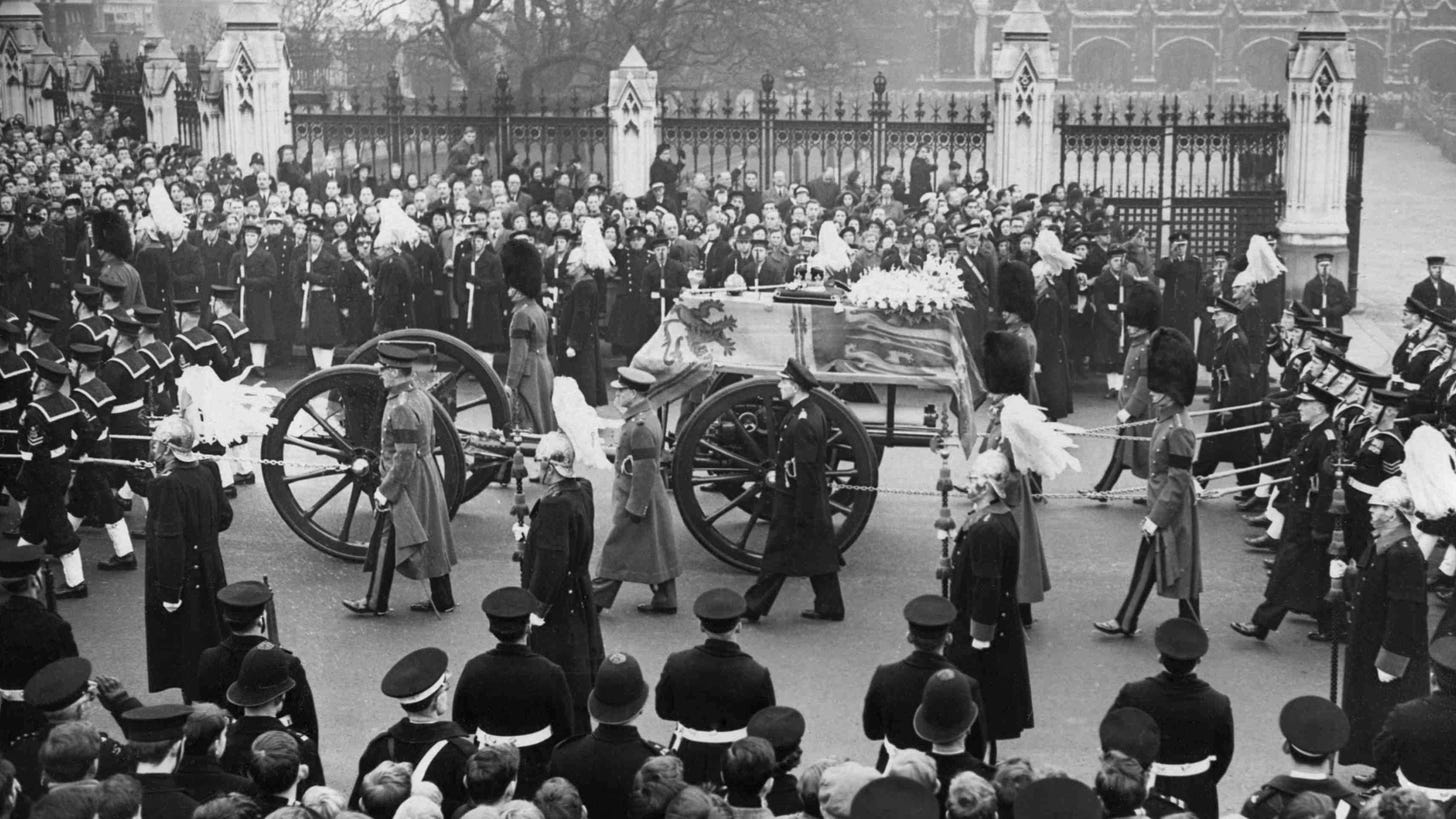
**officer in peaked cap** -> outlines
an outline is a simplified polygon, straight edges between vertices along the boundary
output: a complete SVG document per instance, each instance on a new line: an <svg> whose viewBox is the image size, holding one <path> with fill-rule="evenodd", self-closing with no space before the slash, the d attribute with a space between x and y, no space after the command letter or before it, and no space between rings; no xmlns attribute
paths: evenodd
<svg viewBox="0 0 1456 819"><path fill-rule="evenodd" d="M545 778L553 747L573 733L573 705L567 679L560 666L529 648L526 641L532 616L540 614L541 603L525 588L510 586L494 590L483 599L481 607L498 642L494 648L472 658L463 666L453 701L454 724L474 736L478 745L510 743L521 752L516 791L517 798L530 799Z"/></svg>
<svg viewBox="0 0 1456 819"><path fill-rule="evenodd" d="M683 761L685 781L716 783L720 778L722 756L731 743L746 736L746 724L760 709L776 704L771 673L738 646L740 623L747 609L745 599L733 589L719 588L704 592L694 603L694 613L706 638L701 645L669 655L656 688L655 710L660 718L677 723L671 747Z"/></svg>
<svg viewBox="0 0 1456 819"><path fill-rule="evenodd" d="M1145 711L1160 727L1161 743L1152 769L1161 792L1185 803L1190 811L1200 816L1219 816L1217 785L1229 768L1235 742L1230 699L1196 676L1196 667L1209 648L1207 633L1197 621L1175 617L1159 625L1154 640L1164 672L1123 686L1110 708L1115 709L1130 707Z"/></svg>
<svg viewBox="0 0 1456 819"><path fill-rule="evenodd" d="M252 649L269 642L267 634L277 625L270 622L269 604L273 599L273 590L260 580L244 580L230 584L217 591L216 597L227 632L219 644L202 651L197 664L197 700L221 704L236 718L243 715L243 706L231 702L227 695L229 688L239 677L244 660ZM294 685L285 695L277 717L285 726L317 742L321 741L314 697L303 664L298 657L282 647L276 648L288 661L288 674Z"/></svg>
<svg viewBox="0 0 1456 819"><path fill-rule="evenodd" d="M35 798L45 794L38 754L54 727L64 723L85 719L91 702L98 699L114 718L142 705L113 678L99 677L93 683L91 662L83 658L73 656L56 660L33 674L25 684L23 691L24 706L37 712L41 718L30 730L17 736L6 748L6 757L15 764L22 791ZM113 774L130 772L132 764L121 744L101 732L101 743L97 759L96 778L102 779Z"/></svg>
<svg viewBox="0 0 1456 819"><path fill-rule="evenodd" d="M235 679L227 688L224 702L241 713L229 726L220 763L227 772L242 776L248 775L254 741L269 731L282 731L291 734L299 745L301 761L308 768L303 779L303 787L324 784L324 774L315 739L286 724L280 717L287 696L298 687L292 675L292 667L297 660L286 651L267 640L255 644L244 656Z"/></svg>
<svg viewBox="0 0 1456 819"><path fill-rule="evenodd" d="M1456 637L1451 634L1450 617L1446 617L1437 627L1436 638L1429 646L1433 690L1430 695L1400 704L1393 709L1373 743L1376 784L1383 787L1408 786L1422 791L1435 801L1446 802L1456 795Z"/></svg>
<svg viewBox="0 0 1456 819"><path fill-rule="evenodd" d="M952 602L938 595L922 595L909 600L902 612L908 626L906 640L914 650L902 660L878 666L873 674L865 695L862 713L862 727L866 738L882 742L876 767L882 771L893 753L902 749L931 750L931 743L921 738L914 729L913 717L920 704L927 681L937 672L955 666L943 655L957 610ZM978 719L967 739L967 749L979 756L985 756L986 742L983 727ZM985 713L979 682L970 677L973 701L979 713Z"/></svg>
<svg viewBox="0 0 1456 819"><path fill-rule="evenodd" d="M1289 701L1280 711L1279 726L1284 738L1283 751L1294 761L1290 774L1277 776L1265 784L1246 801L1241 811L1242 815L1251 819L1277 819L1291 800L1301 793L1310 792L1327 796L1339 807L1338 816L1355 816L1365 800L1353 787L1328 774L1330 758L1344 746L1350 735L1350 723L1341 709L1327 699L1315 696L1301 696Z"/></svg>
<svg viewBox="0 0 1456 819"><path fill-rule="evenodd" d="M408 762L414 765L416 777L437 784L444 796L442 811L450 816L468 800L464 779L466 764L476 747L469 734L447 718L449 681L448 656L438 647L416 649L393 665L381 681L381 692L398 703L406 713L402 719L370 740L360 759L358 775L347 804L358 804L363 776L383 761Z"/></svg>
<svg viewBox="0 0 1456 819"><path fill-rule="evenodd" d="M176 704L137 707L127 712L118 720L128 740L128 751L134 757L137 767L134 777L142 787L142 814L150 819L189 819L198 805L176 782L174 773L182 755L185 724L192 711L191 706Z"/></svg>
<svg viewBox="0 0 1456 819"><path fill-rule="evenodd" d="M1263 397L1262 384L1256 384L1258 367L1252 339L1248 338L1238 319L1243 307L1219 295L1213 305L1212 319L1216 340L1210 367L1212 382L1210 401L1214 412L1208 416L1206 436L1198 448L1198 454L1191 471L1194 478L1205 484L1220 463L1229 462L1236 470L1253 466L1260 460L1260 429L1247 429L1231 433L1226 431L1258 424L1260 409L1246 406ZM1252 490L1247 490L1236 499L1241 502L1252 496Z"/></svg>

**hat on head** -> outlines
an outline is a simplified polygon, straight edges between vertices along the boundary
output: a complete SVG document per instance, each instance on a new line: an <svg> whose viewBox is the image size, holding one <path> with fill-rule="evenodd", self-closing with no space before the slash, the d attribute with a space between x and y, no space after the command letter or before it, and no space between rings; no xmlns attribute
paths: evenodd
<svg viewBox="0 0 1456 819"><path fill-rule="evenodd" d="M210 294L212 298L224 300L236 300L240 291L237 286L217 284L210 285L210 286Z"/></svg>
<svg viewBox="0 0 1456 819"><path fill-rule="evenodd" d="M1138 285L1128 289L1125 298L1124 319L1127 326L1143 329L1152 332L1159 326L1161 311L1161 296L1152 286Z"/></svg>
<svg viewBox="0 0 1456 819"><path fill-rule="evenodd" d="M1456 636L1448 635L1434 640L1429 647L1429 657L1433 664L1448 671L1456 672Z"/></svg>
<svg viewBox="0 0 1456 819"><path fill-rule="evenodd" d="M734 237L734 243L751 243L752 239L752 231L744 226L737 231Z"/></svg>
<svg viewBox="0 0 1456 819"><path fill-rule="evenodd" d="M38 571L45 556L44 549L40 545L26 544L12 546L0 550L0 580L14 580L31 576Z"/></svg>
<svg viewBox="0 0 1456 819"><path fill-rule="evenodd" d="M784 368L779 372L779 376L793 381L807 392L820 387L820 383L813 373L796 358L790 357Z"/></svg>
<svg viewBox="0 0 1456 819"><path fill-rule="evenodd" d="M1427 265L1430 266L1444 265L1446 262L1446 257L1435 255L1427 256L1425 260Z"/></svg>
<svg viewBox="0 0 1456 819"><path fill-rule="evenodd" d="M1314 334L1327 342L1336 348L1342 351L1347 350L1353 337L1332 328L1323 326L1313 328Z"/></svg>
<svg viewBox="0 0 1456 819"><path fill-rule="evenodd" d="M163 313L160 309L139 305L132 308L132 316L140 326L157 329L160 325Z"/></svg>
<svg viewBox="0 0 1456 819"><path fill-rule="evenodd" d="M27 316L31 325L38 329L49 332L55 329L60 320L54 315L35 309L31 309L27 311Z"/></svg>
<svg viewBox="0 0 1456 819"><path fill-rule="evenodd" d="M33 365L38 376L47 381L57 385L64 383L70 375L69 367L63 362L45 358L39 358Z"/></svg>
<svg viewBox="0 0 1456 819"><path fill-rule="evenodd" d="M1279 729L1293 749L1306 756L1322 757L1341 750L1349 739L1350 725L1348 718L1339 706L1325 698L1310 695L1295 698L1286 703L1279 715Z"/></svg>
<svg viewBox="0 0 1456 819"><path fill-rule="evenodd" d="M540 298L543 287L543 267L540 253L533 242L512 238L504 243L499 252L499 257L506 283L530 299Z"/></svg>
<svg viewBox="0 0 1456 819"><path fill-rule="evenodd" d="M1030 268L1024 263L1017 261L1009 261L1002 264L998 271L998 293L1000 310L1018 315L1023 322L1031 322L1036 317L1035 290L1034 278Z"/></svg>
<svg viewBox="0 0 1456 819"><path fill-rule="evenodd" d="M264 613L267 605L273 598L273 593L270 587L258 580L247 580L229 584L216 592L216 598L223 611L224 619L235 622L252 622Z"/></svg>
<svg viewBox="0 0 1456 819"><path fill-rule="evenodd" d="M588 698L587 707L590 716L603 723L620 724L631 720L641 711L647 700L649 691L638 662L632 655L622 652L616 652L607 656L600 665L595 682Z"/></svg>
<svg viewBox="0 0 1456 819"><path fill-rule="evenodd" d="M943 634L953 621L956 615L955 605L947 599L938 595L927 595L916 596L904 606L903 615L910 627L911 632L921 636L931 637Z"/></svg>
<svg viewBox="0 0 1456 819"><path fill-rule="evenodd" d="M192 712L191 706L179 704L165 704L139 707L125 712L117 720L129 742L173 742L183 739L186 720Z"/></svg>
<svg viewBox="0 0 1456 819"><path fill-rule="evenodd" d="M1111 709L1099 725L1099 738L1103 751L1118 751L1136 760L1146 771L1156 759L1160 746L1160 730L1155 720L1143 710L1131 707Z"/></svg>
<svg viewBox="0 0 1456 819"><path fill-rule="evenodd" d="M1226 260L1231 259L1232 255L1228 250L1220 248L1216 250L1211 254L1214 259L1224 259Z"/></svg>
<svg viewBox="0 0 1456 819"><path fill-rule="evenodd" d="M222 218L219 214L209 211L202 216L201 226L203 230L211 230L220 228L222 224Z"/></svg>
<svg viewBox="0 0 1456 819"><path fill-rule="evenodd" d="M1160 624L1155 631L1154 645L1162 656L1178 660L1194 660L1202 658L1207 652L1209 644L1207 633L1197 621L1180 617L1167 620Z"/></svg>
<svg viewBox="0 0 1456 819"><path fill-rule="evenodd" d="M448 666L448 655L437 647L426 647L411 652L394 664L381 681L381 691L385 696L395 699L403 706L423 701L436 693L444 684Z"/></svg>
<svg viewBox="0 0 1456 819"><path fill-rule="evenodd" d="M241 231L243 234L252 233L261 235L262 231L262 224L253 219L248 219L242 223Z"/></svg>
<svg viewBox="0 0 1456 819"><path fill-rule="evenodd" d="M944 743L953 741L968 733L978 715L978 711L973 699L970 678L955 669L940 669L926 682L921 701L914 715L913 726L916 734L925 740L934 743Z"/></svg>
<svg viewBox="0 0 1456 819"><path fill-rule="evenodd" d="M1409 400L1411 393L1401 390L1376 387L1370 390L1371 400L1382 407L1401 407Z"/></svg>
<svg viewBox="0 0 1456 819"><path fill-rule="evenodd" d="M294 688L296 684L289 672L291 654L265 640L249 650L242 661L237 679L229 687L226 694L229 703L244 708L262 706L276 699Z"/></svg>
<svg viewBox="0 0 1456 819"><path fill-rule="evenodd" d="M656 383L655 377L643 370L629 366L617 367L618 377L611 382L610 386L615 389L629 389L644 393L649 391Z"/></svg>
<svg viewBox="0 0 1456 819"><path fill-rule="evenodd" d="M1128 251L1127 245L1118 243L1110 246L1107 251L1109 259L1116 256L1125 256Z"/></svg>
<svg viewBox="0 0 1456 819"><path fill-rule="evenodd" d="M92 667L90 661L80 657L68 657L50 663L33 674L24 686L23 695L25 703L41 711L51 712L63 709L77 702L88 691Z"/></svg>
<svg viewBox="0 0 1456 819"><path fill-rule="evenodd" d="M8 320L0 320L0 337L4 337L8 341L13 343L24 339L24 332L19 325L12 321Z"/></svg>
<svg viewBox="0 0 1456 819"><path fill-rule="evenodd" d="M109 295L118 300L122 300L127 288L127 284L118 277L112 275L108 272L99 279L100 288L105 294Z"/></svg>
<svg viewBox="0 0 1456 819"><path fill-rule="evenodd" d="M1093 790L1079 781L1064 777L1052 777L1038 780L1029 784L1018 793L1015 802L1015 819L1101 819L1103 812L1102 803Z"/></svg>
<svg viewBox="0 0 1456 819"><path fill-rule="evenodd" d="M379 363L382 367L398 369L411 369L418 355L417 350L392 342L380 343L376 348Z"/></svg>
<svg viewBox="0 0 1456 819"><path fill-rule="evenodd" d="M185 299L174 299L172 307L179 313L200 314L202 310L201 299L197 298L187 298Z"/></svg>
<svg viewBox="0 0 1456 819"><path fill-rule="evenodd" d="M1225 312L1237 316L1243 312L1243 308L1236 303L1222 296L1216 296L1213 309L1217 312Z"/></svg>
<svg viewBox="0 0 1456 819"><path fill-rule="evenodd" d="M1320 325L1319 319L1311 317L1295 315L1293 322L1295 328L1306 331L1317 329Z"/></svg>
<svg viewBox="0 0 1456 819"><path fill-rule="evenodd" d="M794 708L786 706L775 705L763 708L754 714L747 723L746 729L748 736L762 738L772 745L777 755L782 756L798 747L806 731L806 722L801 712Z"/></svg>
<svg viewBox="0 0 1456 819"><path fill-rule="evenodd" d="M1184 243L1189 243L1191 240L1190 234L1185 231L1175 231L1170 234L1169 240L1171 245L1174 245Z"/></svg>
<svg viewBox="0 0 1456 819"><path fill-rule="evenodd" d="M101 288L91 285L82 284L72 288L78 302L92 309L99 309L102 302L102 292Z"/></svg>
<svg viewBox="0 0 1456 819"><path fill-rule="evenodd" d="M747 611L747 603L741 594L730 588L715 588L702 593L694 602L693 613L707 629L718 633L730 630Z"/></svg>
<svg viewBox="0 0 1456 819"><path fill-rule="evenodd" d="M497 589L486 595L481 604L481 609L493 624L513 624L526 622L532 614L537 613L541 607L539 602L529 590L515 586L508 586Z"/></svg>
<svg viewBox="0 0 1456 819"><path fill-rule="evenodd" d="M629 240L637 238L645 238L647 234L645 227L639 224L632 224L626 228L623 235Z"/></svg>
<svg viewBox="0 0 1456 819"><path fill-rule="evenodd" d="M118 334L130 338L134 338L139 334L141 327L141 323L128 316L113 316L112 323Z"/></svg>
<svg viewBox="0 0 1456 819"><path fill-rule="evenodd" d="M1338 398L1323 388L1312 384L1306 384L1296 396L1296 400L1301 402L1316 401L1324 405L1327 410L1332 409L1338 402Z"/></svg>
<svg viewBox="0 0 1456 819"><path fill-rule="evenodd" d="M1324 263L1331 263L1334 258L1333 254L1327 253L1319 253L1314 256L1315 264Z"/></svg>
<svg viewBox="0 0 1456 819"><path fill-rule="evenodd" d="M69 357L80 364L91 367L98 367L106 357L106 350L102 347L91 344L77 342L70 344L68 349Z"/></svg>
<svg viewBox="0 0 1456 819"><path fill-rule="evenodd" d="M1033 364L1029 347L1017 334L1005 331L991 331L984 336L983 343L985 366L984 378L987 392L1003 395L1026 395L1030 386Z"/></svg>
<svg viewBox="0 0 1456 819"><path fill-rule="evenodd" d="M98 210L89 215L94 245L98 251L105 251L121 259L129 259L132 254L133 246L130 228L125 218L119 213L113 210Z"/></svg>
<svg viewBox="0 0 1456 819"><path fill-rule="evenodd" d="M936 795L918 782L902 776L886 776L866 783L852 799L849 819L938 819L941 813Z"/></svg>
<svg viewBox="0 0 1456 819"><path fill-rule="evenodd" d="M1154 332L1149 343L1147 358L1147 381L1149 390L1167 395L1177 403L1185 407L1192 403L1197 383L1198 365L1193 344L1179 331L1169 327L1161 327Z"/></svg>

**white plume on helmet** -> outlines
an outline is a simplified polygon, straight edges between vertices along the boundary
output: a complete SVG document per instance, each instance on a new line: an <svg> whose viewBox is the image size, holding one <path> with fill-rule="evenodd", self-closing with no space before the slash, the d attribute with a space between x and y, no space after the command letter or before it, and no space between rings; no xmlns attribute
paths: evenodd
<svg viewBox="0 0 1456 819"><path fill-rule="evenodd" d="M1415 510L1415 504L1407 481L1402 476L1396 475L1381 482L1369 499L1369 505L1390 507L1409 517Z"/></svg>
<svg viewBox="0 0 1456 819"><path fill-rule="evenodd" d="M401 207L394 200L387 198L379 201L378 210L380 217L378 234L375 239L375 248L398 248L414 240L419 235L419 227L403 211Z"/></svg>
<svg viewBox="0 0 1456 819"><path fill-rule="evenodd" d="M1034 471L1048 478L1055 478L1068 468L1081 472L1080 462L1068 452L1077 446L1066 433L1077 428L1048 421L1042 410L1030 404L1021 395L1012 395L1003 401L1000 412L1000 421L1003 433L1012 450L1012 455L1017 469Z"/></svg>
<svg viewBox="0 0 1456 819"><path fill-rule="evenodd" d="M148 205L151 218L160 234L176 240L186 233L186 223L184 218L176 209L164 186L159 182L155 182L151 187L148 197Z"/></svg>
<svg viewBox="0 0 1456 819"><path fill-rule="evenodd" d="M1064 250L1061 241L1053 231L1043 229L1036 237L1033 248L1039 259L1043 263L1055 273L1070 269L1076 266L1077 258Z"/></svg>
<svg viewBox="0 0 1456 819"><path fill-rule="evenodd" d="M1247 266L1245 272L1251 272L1256 284L1262 284L1274 281L1282 274L1287 273L1287 269L1277 256L1265 237L1258 234L1251 236L1246 254Z"/></svg>
<svg viewBox="0 0 1456 819"><path fill-rule="evenodd" d="M1413 431L1405 446L1405 459L1400 470L1410 490L1415 511L1429 521L1456 515L1456 465L1452 465L1456 455L1447 439L1432 426L1422 424Z"/></svg>
<svg viewBox="0 0 1456 819"><path fill-rule="evenodd" d="M600 218L588 217L581 221L581 262L588 270L599 271L609 271L615 269L615 261L603 237Z"/></svg>
<svg viewBox="0 0 1456 819"><path fill-rule="evenodd" d="M839 234L837 225L831 220L827 220L820 226L819 250L805 261L809 270L823 270L833 275L849 270L851 263L851 249Z"/></svg>
<svg viewBox="0 0 1456 819"><path fill-rule="evenodd" d="M553 379L552 406L559 427L571 442L576 455L575 462L580 466L592 469L610 469L611 465L601 445L598 432L602 421L596 410L588 404L575 379L567 376L558 376Z"/></svg>

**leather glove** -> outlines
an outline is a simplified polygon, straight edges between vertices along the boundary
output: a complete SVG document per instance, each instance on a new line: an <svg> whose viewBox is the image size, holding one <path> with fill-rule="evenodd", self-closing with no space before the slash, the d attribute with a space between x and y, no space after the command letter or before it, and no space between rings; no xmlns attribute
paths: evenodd
<svg viewBox="0 0 1456 819"><path fill-rule="evenodd" d="M1158 529L1156 524L1148 518L1144 518L1140 527L1143 533L1150 536L1155 535Z"/></svg>
<svg viewBox="0 0 1456 819"><path fill-rule="evenodd" d="M129 695L124 686L117 678L106 675L97 675L94 679L97 695L104 705L110 705L126 699Z"/></svg>
<svg viewBox="0 0 1456 819"><path fill-rule="evenodd" d="M568 359L576 357L576 352L574 348L568 347L566 351L566 356Z"/></svg>
<svg viewBox="0 0 1456 819"><path fill-rule="evenodd" d="M1396 681L1397 677L1377 668L1377 676L1380 683L1390 683Z"/></svg>
<svg viewBox="0 0 1456 819"><path fill-rule="evenodd" d="M971 644L972 648L978 650L985 650L991 648L991 642L976 639L972 639Z"/></svg>
<svg viewBox="0 0 1456 819"><path fill-rule="evenodd" d="M389 503L387 499L380 490L376 489L373 495L377 508L382 509L386 509L389 507Z"/></svg>
<svg viewBox="0 0 1456 819"><path fill-rule="evenodd" d="M176 613L182 607L182 603L180 601L173 603L163 602L163 606L167 613Z"/></svg>
<svg viewBox="0 0 1456 819"><path fill-rule="evenodd" d="M1345 561L1336 559L1330 561L1329 568L1329 575L1332 580L1338 580L1344 578L1348 567Z"/></svg>
<svg viewBox="0 0 1456 819"><path fill-rule="evenodd" d="M525 542L529 531L529 525L522 523L517 523L512 525L511 530L514 537L517 542Z"/></svg>

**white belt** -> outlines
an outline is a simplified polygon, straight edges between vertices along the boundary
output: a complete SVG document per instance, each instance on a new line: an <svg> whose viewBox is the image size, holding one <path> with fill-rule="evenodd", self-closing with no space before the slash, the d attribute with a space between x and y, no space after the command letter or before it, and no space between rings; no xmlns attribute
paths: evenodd
<svg viewBox="0 0 1456 819"><path fill-rule="evenodd" d="M18 406L18 399L11 399L1 402L0 403L0 411L6 411L14 409Z"/></svg>
<svg viewBox="0 0 1456 819"><path fill-rule="evenodd" d="M1396 773L1398 781L1402 787L1412 788L1423 793L1434 802L1441 803L1456 797L1456 788L1435 788L1418 785L1412 782L1398 769Z"/></svg>
<svg viewBox="0 0 1456 819"><path fill-rule="evenodd" d="M65 455L68 450L67 446L62 445L51 450L49 454L52 459L58 459ZM22 461L29 461L33 460L35 452L31 451L24 451L20 453Z"/></svg>
<svg viewBox="0 0 1456 819"><path fill-rule="evenodd" d="M527 734L512 736L490 734L481 729L477 729L475 736L477 745L483 746L489 744L507 744L522 748L535 746L547 741L552 735L552 729L548 726Z"/></svg>
<svg viewBox="0 0 1456 819"><path fill-rule="evenodd" d="M1420 385L1418 383L1401 380L1397 381L1405 391L1412 391L1418 389Z"/></svg>
<svg viewBox="0 0 1456 819"><path fill-rule="evenodd" d="M1172 764L1153 762L1151 772L1160 777L1186 777L1201 774L1210 770L1211 763L1215 760L1216 756L1210 756L1204 759L1192 762L1179 764Z"/></svg>
<svg viewBox="0 0 1456 819"><path fill-rule="evenodd" d="M0 689L0 700L14 702L24 702L24 694L23 689Z"/></svg>
<svg viewBox="0 0 1456 819"><path fill-rule="evenodd" d="M143 405L143 399L138 399L116 406L112 409L113 414L129 412L140 409Z"/></svg>
<svg viewBox="0 0 1456 819"><path fill-rule="evenodd" d="M746 727L728 731L717 731L693 729L678 723L673 731L674 739L687 740L705 744L728 744L747 737Z"/></svg>
<svg viewBox="0 0 1456 819"><path fill-rule="evenodd" d="M326 292L331 290L332 288L327 286L317 285L309 285L309 292Z"/></svg>

